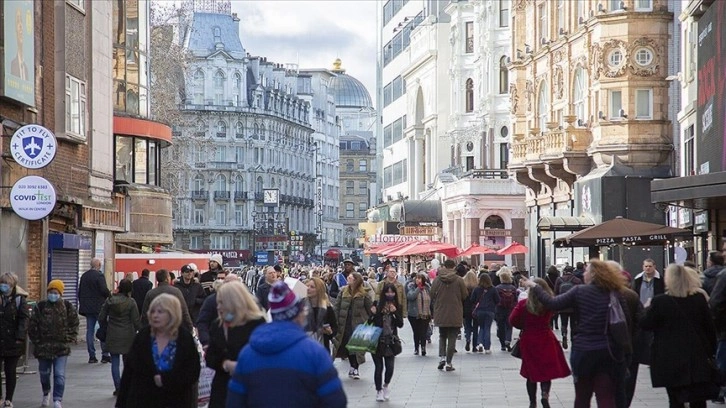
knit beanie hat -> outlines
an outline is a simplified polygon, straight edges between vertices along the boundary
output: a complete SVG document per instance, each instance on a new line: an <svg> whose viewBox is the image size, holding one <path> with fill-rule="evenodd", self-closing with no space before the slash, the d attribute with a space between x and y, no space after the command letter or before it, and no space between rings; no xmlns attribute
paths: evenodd
<svg viewBox="0 0 726 408"><path fill-rule="evenodd" d="M50 281L47 287L47 291L54 289L58 291L61 296L63 295L64 289L64 283L60 280L55 279Z"/></svg>
<svg viewBox="0 0 726 408"><path fill-rule="evenodd" d="M272 319L276 321L291 320L297 316L301 311L304 305L300 298L293 292L285 282L277 281L270 289L268 297L271 315Z"/></svg>
<svg viewBox="0 0 726 408"><path fill-rule="evenodd" d="M210 257L209 261L216 261L221 268L223 264L223 259L221 255L219 254L214 254Z"/></svg>

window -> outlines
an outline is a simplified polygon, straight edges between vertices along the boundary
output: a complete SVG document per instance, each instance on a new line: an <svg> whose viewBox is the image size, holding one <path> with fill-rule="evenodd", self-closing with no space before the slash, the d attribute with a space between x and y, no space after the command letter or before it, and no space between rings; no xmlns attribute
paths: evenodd
<svg viewBox="0 0 726 408"><path fill-rule="evenodd" d="M226 138L227 134L227 127L225 122L223 121L219 121L217 122L216 131L216 137L221 138Z"/></svg>
<svg viewBox="0 0 726 408"><path fill-rule="evenodd" d="M238 121L235 126L235 137L239 139L240 138L244 138L244 127L243 123Z"/></svg>
<svg viewBox="0 0 726 408"><path fill-rule="evenodd" d="M499 27L509 27L509 0L499 0Z"/></svg>
<svg viewBox="0 0 726 408"><path fill-rule="evenodd" d="M584 71L582 67L578 67L575 72L574 83L574 93L573 97L574 103L574 114L576 117L576 125L580 126L587 120L586 107L586 100L585 77Z"/></svg>
<svg viewBox="0 0 726 408"><path fill-rule="evenodd" d="M546 10L546 4L544 3L539 5L538 9L539 23L539 39L548 39L548 31L547 22L548 20Z"/></svg>
<svg viewBox="0 0 726 408"><path fill-rule="evenodd" d="M350 202L349 202L347 203L346 204L346 218L355 218L355 207L354 203Z"/></svg>
<svg viewBox="0 0 726 408"><path fill-rule="evenodd" d="M509 133L508 127L507 126L503 126L500 130L500 136L503 138L507 138Z"/></svg>
<svg viewBox="0 0 726 408"><path fill-rule="evenodd" d="M204 177L201 175L196 175L193 181L193 190L197 192L201 192L204 190L205 184Z"/></svg>
<svg viewBox="0 0 726 408"><path fill-rule="evenodd" d="M610 106L610 119L617 119L621 118L622 102L622 91L618 90L614 90L609 92Z"/></svg>
<svg viewBox="0 0 726 408"><path fill-rule="evenodd" d="M635 0L635 11L652 11L652 0Z"/></svg>
<svg viewBox="0 0 726 408"><path fill-rule="evenodd" d="M193 100L195 105L204 105L204 95L205 91L204 88L205 76L202 70L197 70L194 75L194 81Z"/></svg>
<svg viewBox="0 0 726 408"><path fill-rule="evenodd" d="M542 81L540 88L538 99L538 125L541 132L545 132L547 128L549 104L548 103L548 87L546 82Z"/></svg>
<svg viewBox="0 0 726 408"><path fill-rule="evenodd" d="M349 195L354 195L354 181L346 181L346 194Z"/></svg>
<svg viewBox="0 0 726 408"><path fill-rule="evenodd" d="M69 75L66 75L66 90L65 101L66 119L65 128L66 132L85 140L86 136L86 84L83 82Z"/></svg>
<svg viewBox="0 0 726 408"><path fill-rule="evenodd" d="M384 107L395 101L403 95L404 95L406 91L405 86L405 81L399 76L394 78L391 82L384 87L383 95L384 99Z"/></svg>
<svg viewBox="0 0 726 408"><path fill-rule="evenodd" d="M232 237L229 235L220 235L212 234L210 237L210 249L232 249Z"/></svg>
<svg viewBox="0 0 726 408"><path fill-rule="evenodd" d="M499 162L499 168L501 169L505 169L508 167L509 155L509 144L507 143L503 143L498 147L500 147Z"/></svg>
<svg viewBox="0 0 726 408"><path fill-rule="evenodd" d="M247 224L243 221L245 221L244 212L244 206L242 205L235 205L235 224L239 226Z"/></svg>
<svg viewBox="0 0 726 408"><path fill-rule="evenodd" d="M364 219L366 218L367 207L368 207L366 202L360 202L359 205L359 218Z"/></svg>
<svg viewBox="0 0 726 408"><path fill-rule="evenodd" d="M636 92L636 119L652 119L653 114L652 109L652 89L639 89L634 92Z"/></svg>
<svg viewBox="0 0 726 408"><path fill-rule="evenodd" d="M214 79L215 97L215 105L224 105L224 97L225 77L223 72L220 70L216 72Z"/></svg>
<svg viewBox="0 0 726 408"><path fill-rule="evenodd" d="M242 106L242 78L240 74L239 73L235 73L234 78L234 86L233 90L234 104L236 106Z"/></svg>
<svg viewBox="0 0 726 408"><path fill-rule="evenodd" d="M385 127L384 130L384 148L388 147L397 142L403 139L403 132L406 127L406 116L404 115Z"/></svg>
<svg viewBox="0 0 726 408"><path fill-rule="evenodd" d="M636 63L642 66L647 66L651 64L653 60L653 53L649 49L645 48L641 48L636 51L635 55L635 59Z"/></svg>
<svg viewBox="0 0 726 408"><path fill-rule="evenodd" d="M401 161L393 164L384 168L384 178L383 182L385 188L391 187L407 181L407 160L405 159Z"/></svg>
<svg viewBox="0 0 726 408"><path fill-rule="evenodd" d="M203 237L199 235L194 235L190 236L190 245L189 249L195 250L198 249L202 249L203 247Z"/></svg>
<svg viewBox="0 0 726 408"><path fill-rule="evenodd" d="M227 211L226 204L217 204L215 210L215 219L216 225L226 225L227 217Z"/></svg>
<svg viewBox="0 0 726 408"><path fill-rule="evenodd" d="M557 20L558 34L564 31L566 26L565 9L565 1L563 0L557 0Z"/></svg>
<svg viewBox="0 0 726 408"><path fill-rule="evenodd" d="M507 56L501 56L499 63L499 94L507 94L509 85L508 82Z"/></svg>
<svg viewBox="0 0 726 408"><path fill-rule="evenodd" d="M465 112L469 113L474 111L474 85L473 80L470 78L466 80L465 99Z"/></svg>
<svg viewBox="0 0 726 408"><path fill-rule="evenodd" d="M203 205L195 205L194 208L193 220L195 225L203 225L205 221L205 206Z"/></svg>
<svg viewBox="0 0 726 408"><path fill-rule="evenodd" d="M215 156L214 158L216 162L226 162L226 146L222 145L218 145L215 149Z"/></svg>
<svg viewBox="0 0 726 408"><path fill-rule="evenodd" d="M227 191L227 180L225 176L221 174L217 177L215 185L216 191Z"/></svg>
<svg viewBox="0 0 726 408"><path fill-rule="evenodd" d="M80 9L80 10L84 10L84 0L66 0L67 2L67 3L71 4L76 7Z"/></svg>
<svg viewBox="0 0 726 408"><path fill-rule="evenodd" d="M616 67L620 66L621 63L623 59L623 55L621 51L616 49L612 51L609 55L609 62L611 66Z"/></svg>
<svg viewBox="0 0 726 408"><path fill-rule="evenodd" d="M469 54L474 52L474 23L470 21L465 23L465 35L466 39L465 48L465 53Z"/></svg>
<svg viewBox="0 0 726 408"><path fill-rule="evenodd" d="M367 172L367 161L366 159L363 159L359 160L359 172Z"/></svg>
<svg viewBox="0 0 726 408"><path fill-rule="evenodd" d="M347 159L346 162L346 171L349 172L353 172L354 170L354 160L352 159Z"/></svg>
<svg viewBox="0 0 726 408"><path fill-rule="evenodd" d="M358 194L360 195L364 195L364 196L368 195L368 186L366 182L364 181L359 181L358 184Z"/></svg>
<svg viewBox="0 0 726 408"><path fill-rule="evenodd" d="M681 176L685 176L696 175L695 147L694 140L695 133L694 130L694 125L690 125L684 132L683 157L683 171Z"/></svg>
<svg viewBox="0 0 726 408"><path fill-rule="evenodd" d="M245 148L243 147L237 146L235 149L235 161L236 163L244 165L245 159Z"/></svg>
<svg viewBox="0 0 726 408"><path fill-rule="evenodd" d="M160 179L160 149L155 141L142 138L135 138L123 136L116 136L115 155L114 159L115 163L115 180L122 180L131 183L155 185L159 185Z"/></svg>

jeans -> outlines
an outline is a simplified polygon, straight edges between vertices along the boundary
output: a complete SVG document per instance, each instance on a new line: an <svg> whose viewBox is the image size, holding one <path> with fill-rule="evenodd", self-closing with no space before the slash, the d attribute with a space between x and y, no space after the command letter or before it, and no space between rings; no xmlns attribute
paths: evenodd
<svg viewBox="0 0 726 408"><path fill-rule="evenodd" d="M497 336L500 342L501 347L503 348L506 346L510 345L512 338L512 327L509 323L508 314L501 314L496 316L495 316L497 327Z"/></svg>
<svg viewBox="0 0 726 408"><path fill-rule="evenodd" d="M385 357L381 355L376 354L372 354L372 358L374 362L375 367L374 374L374 379L376 390L380 391L382 388L382 381L384 365L385 363L385 379L383 382L386 386L390 384L394 370L395 356Z"/></svg>
<svg viewBox="0 0 726 408"><path fill-rule="evenodd" d="M421 319L417 318L409 317L409 321L413 332L414 348L417 352L419 349L425 350L427 341L426 337L429 325L430 319Z"/></svg>
<svg viewBox="0 0 726 408"><path fill-rule="evenodd" d="M6 387L6 395L5 399L9 401L13 399L16 386L17 379L16 374L17 366L20 356L9 356L7 357L0 357L0 361L2 361L4 369ZM0 388L0 401L2 398L2 392ZM0 376L0 383L2 379Z"/></svg>
<svg viewBox="0 0 726 408"><path fill-rule="evenodd" d="M96 357L96 351L94 342L95 336L96 326L98 322L98 314L86 314L86 338L87 350L89 355L89 359ZM102 357L108 357L109 355L106 349L105 342L101 342Z"/></svg>
<svg viewBox="0 0 726 408"><path fill-rule="evenodd" d="M68 356L60 356L53 359L38 359L40 379L43 395L47 395L50 393L51 387L50 377L52 368L53 374L53 401L62 401L65 385L65 372Z"/></svg>
<svg viewBox="0 0 726 408"><path fill-rule="evenodd" d="M475 348L477 343L478 335L478 323L476 319L470 316L468 317L464 317L464 323L465 339L467 343L471 341Z"/></svg>
<svg viewBox="0 0 726 408"><path fill-rule="evenodd" d="M479 324L479 328L478 343L484 346L485 350L491 350L491 327L494 317L494 313L492 312L477 313L477 319Z"/></svg>
<svg viewBox="0 0 726 408"><path fill-rule="evenodd" d="M458 335L460 331L460 327L439 327L439 357L446 359L446 363L451 364L455 349L456 345L456 340Z"/></svg>
<svg viewBox="0 0 726 408"><path fill-rule="evenodd" d="M120 372L120 368L122 357L124 361L124 367L127 363L125 361L126 357L125 355L115 354L111 354L111 372L114 385L116 391L120 388L120 381L121 377Z"/></svg>

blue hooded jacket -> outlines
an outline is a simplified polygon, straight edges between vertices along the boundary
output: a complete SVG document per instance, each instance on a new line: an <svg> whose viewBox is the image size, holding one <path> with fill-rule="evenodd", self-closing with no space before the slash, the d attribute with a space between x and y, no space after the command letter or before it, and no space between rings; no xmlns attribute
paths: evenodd
<svg viewBox="0 0 726 408"><path fill-rule="evenodd" d="M276 321L260 326L252 333L248 345L243 348L238 357L238 363L229 383L226 408L257 407L327 407L331 408L346 407L347 399L337 372L333 365L331 357L321 345L306 334L301 326L291 321Z"/></svg>

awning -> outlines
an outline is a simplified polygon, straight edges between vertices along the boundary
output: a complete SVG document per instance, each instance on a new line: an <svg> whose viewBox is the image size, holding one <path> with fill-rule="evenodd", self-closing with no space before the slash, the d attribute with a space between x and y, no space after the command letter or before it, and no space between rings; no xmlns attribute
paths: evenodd
<svg viewBox="0 0 726 408"><path fill-rule="evenodd" d="M706 174L682 177L677 177L666 179L658 179L651 181L651 202L655 204L659 203L675 205L698 209L726 209L726 171Z"/></svg>
<svg viewBox="0 0 726 408"><path fill-rule="evenodd" d="M691 235L692 231L667 226L659 224L633 220L617 217L597 225L553 241L556 247L573 247L606 246L617 244L632 246L665 245L677 235Z"/></svg>
<svg viewBox="0 0 726 408"><path fill-rule="evenodd" d="M403 203L403 215L405 224L409 225L421 223L436 223L440 226L442 219L442 209L441 202L436 200L405 200Z"/></svg>
<svg viewBox="0 0 726 408"><path fill-rule="evenodd" d="M537 224L537 231L579 231L588 227L594 226L595 222L591 218L583 216L579 217L563 216L545 216L540 219Z"/></svg>

